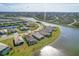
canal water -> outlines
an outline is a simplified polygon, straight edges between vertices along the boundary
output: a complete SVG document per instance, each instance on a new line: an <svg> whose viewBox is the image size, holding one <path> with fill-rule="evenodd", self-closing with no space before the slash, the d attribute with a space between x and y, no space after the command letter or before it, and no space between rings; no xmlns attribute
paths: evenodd
<svg viewBox="0 0 79 59"><path fill-rule="evenodd" d="M6 29L12 28L13 29L18 27L16 26L0 26L0 28L8 28Z"/></svg>
<svg viewBox="0 0 79 59"><path fill-rule="evenodd" d="M35 55L44 56L74 56L72 55L77 56L79 55L79 29L75 28L71 28L62 26L60 26L61 30L61 34L59 38L56 42L51 44L52 45L48 45L44 47L39 51L35 53Z"/></svg>

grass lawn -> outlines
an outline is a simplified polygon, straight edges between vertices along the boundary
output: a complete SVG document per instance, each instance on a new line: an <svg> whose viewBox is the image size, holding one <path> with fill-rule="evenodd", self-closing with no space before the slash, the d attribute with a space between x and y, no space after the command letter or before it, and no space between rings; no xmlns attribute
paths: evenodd
<svg viewBox="0 0 79 59"><path fill-rule="evenodd" d="M50 43L54 42L54 40L55 40L59 37L60 33L60 29L57 27L56 29L58 30L51 33L53 34L49 37L44 39L43 38L40 42L39 40L38 43L34 45L30 46L29 47L25 41L24 44L20 46L14 47L13 42L13 38L8 39L6 40L0 41L1 42L6 44L10 46L11 48L12 46L12 49L10 53L6 55L11 56L29 56L33 55L34 51L35 51L41 48Z"/></svg>

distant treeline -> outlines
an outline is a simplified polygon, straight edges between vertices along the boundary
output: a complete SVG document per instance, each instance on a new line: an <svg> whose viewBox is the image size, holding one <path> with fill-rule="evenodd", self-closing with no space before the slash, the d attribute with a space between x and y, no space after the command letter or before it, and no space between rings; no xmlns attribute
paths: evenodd
<svg viewBox="0 0 79 59"><path fill-rule="evenodd" d="M74 18L78 20L79 22L79 12L0 12L0 18L11 17L23 16L24 17L36 17L40 19L44 19L44 14L46 14L46 20L49 20L57 18L54 16L56 16L61 19L64 18L72 18L70 19Z"/></svg>
<svg viewBox="0 0 79 59"><path fill-rule="evenodd" d="M0 15L11 16L25 16L29 17L38 16L44 16L44 14L45 12L0 12ZM64 16L62 15L71 16L75 16L73 15L78 16L79 16L79 12L46 12L46 13L48 17L48 15L51 16Z"/></svg>

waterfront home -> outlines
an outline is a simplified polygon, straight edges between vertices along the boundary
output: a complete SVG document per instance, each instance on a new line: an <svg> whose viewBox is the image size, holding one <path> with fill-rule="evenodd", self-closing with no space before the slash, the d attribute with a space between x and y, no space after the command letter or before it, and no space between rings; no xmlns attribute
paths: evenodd
<svg viewBox="0 0 79 59"><path fill-rule="evenodd" d="M50 32L54 31L55 28L50 26L48 26L44 29L45 32L52 33Z"/></svg>
<svg viewBox="0 0 79 59"><path fill-rule="evenodd" d="M18 46L23 44L24 42L23 38L20 36L16 36L14 40L13 41L14 46Z"/></svg>
<svg viewBox="0 0 79 59"><path fill-rule="evenodd" d="M43 39L45 37L43 35L38 32L36 32L32 34L33 37L39 40Z"/></svg>
<svg viewBox="0 0 79 59"><path fill-rule="evenodd" d="M45 37L49 37L52 33L52 32L56 30L56 27L46 26L48 27L46 27L40 31L39 30L40 34L41 34L45 36Z"/></svg>
<svg viewBox="0 0 79 59"><path fill-rule="evenodd" d="M37 43L37 40L33 37L30 35L26 36L24 36L24 38L28 45L32 45Z"/></svg>
<svg viewBox="0 0 79 59"><path fill-rule="evenodd" d="M44 31L46 30L42 30L38 32L46 37L50 36L51 34L51 33Z"/></svg>
<svg viewBox="0 0 79 59"><path fill-rule="evenodd" d="M9 53L11 49L10 48L8 45L1 43L0 44L0 55L5 55Z"/></svg>

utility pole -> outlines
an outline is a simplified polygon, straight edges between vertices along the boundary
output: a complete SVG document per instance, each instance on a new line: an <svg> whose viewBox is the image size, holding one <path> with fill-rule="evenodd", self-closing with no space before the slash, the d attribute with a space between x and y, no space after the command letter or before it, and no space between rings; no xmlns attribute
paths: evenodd
<svg viewBox="0 0 79 59"><path fill-rule="evenodd" d="M45 8L44 15L44 21L46 21L46 5L45 3L44 8Z"/></svg>
<svg viewBox="0 0 79 59"><path fill-rule="evenodd" d="M44 21L46 21L46 10L44 13Z"/></svg>

